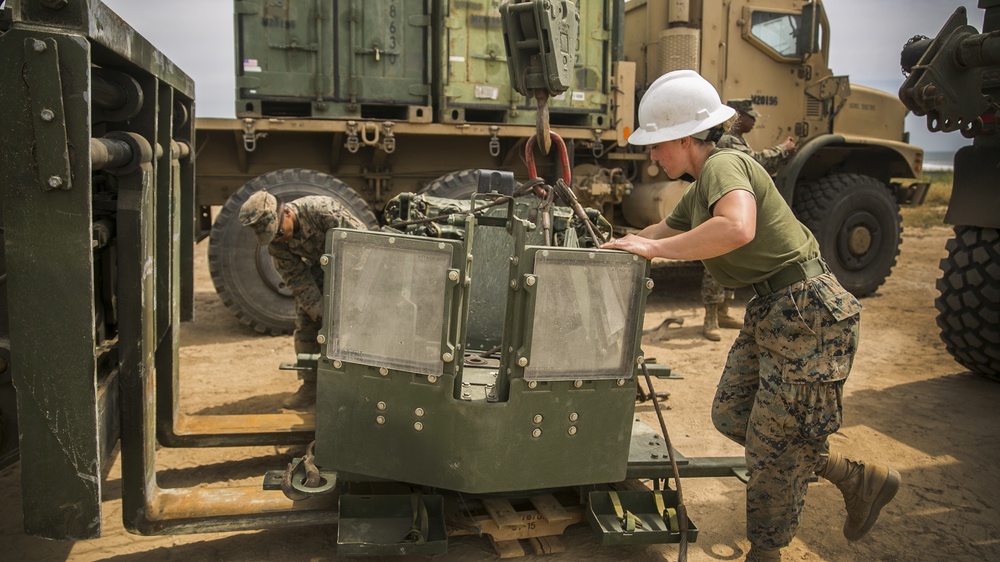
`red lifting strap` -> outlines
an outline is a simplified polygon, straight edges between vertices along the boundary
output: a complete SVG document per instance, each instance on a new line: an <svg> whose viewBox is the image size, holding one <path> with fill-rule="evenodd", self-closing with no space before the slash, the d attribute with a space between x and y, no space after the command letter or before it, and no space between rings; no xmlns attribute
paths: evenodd
<svg viewBox="0 0 1000 562"><path fill-rule="evenodd" d="M570 164L567 150L564 140L556 133L550 130L550 134L559 152L563 179L568 188L571 184L571 175ZM525 152L525 156L529 179L538 178L532 150L536 143L536 135L532 135L527 142Z"/></svg>

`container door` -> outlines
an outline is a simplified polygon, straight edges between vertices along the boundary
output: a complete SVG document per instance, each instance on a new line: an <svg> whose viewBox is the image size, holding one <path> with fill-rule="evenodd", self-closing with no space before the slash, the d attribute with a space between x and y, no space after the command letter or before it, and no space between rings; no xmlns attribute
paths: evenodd
<svg viewBox="0 0 1000 562"><path fill-rule="evenodd" d="M430 10L428 1L398 0L340 0L335 3L337 36L336 41L336 101L363 104L390 104L424 106L430 106L429 68Z"/></svg>

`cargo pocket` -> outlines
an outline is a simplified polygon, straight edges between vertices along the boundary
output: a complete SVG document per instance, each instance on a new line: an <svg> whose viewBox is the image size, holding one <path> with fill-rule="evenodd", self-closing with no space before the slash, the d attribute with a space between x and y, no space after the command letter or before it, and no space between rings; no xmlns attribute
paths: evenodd
<svg viewBox="0 0 1000 562"><path fill-rule="evenodd" d="M801 384L793 384L785 385L785 399L791 414L796 421L798 434L805 439L818 439L831 435L840 429L842 422L842 403L843 381L832 381L825 383Z"/></svg>
<svg viewBox="0 0 1000 562"><path fill-rule="evenodd" d="M829 275L821 275L813 280L815 293L830 316L822 322L820 334L823 351L823 360L827 366L827 373L823 380L842 380L847 378L852 366L859 339L861 305L855 297L838 283L835 278Z"/></svg>

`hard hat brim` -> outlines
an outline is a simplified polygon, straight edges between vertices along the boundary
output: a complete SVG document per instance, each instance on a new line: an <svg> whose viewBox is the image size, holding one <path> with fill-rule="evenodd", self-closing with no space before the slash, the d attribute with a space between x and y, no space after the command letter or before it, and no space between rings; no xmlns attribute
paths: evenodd
<svg viewBox="0 0 1000 562"><path fill-rule="evenodd" d="M705 119L695 123L684 123L671 127L661 128L651 131L641 128L635 129L628 138L628 143L635 145L650 145L691 136L723 123L734 116L738 112L730 106L720 104L720 107Z"/></svg>

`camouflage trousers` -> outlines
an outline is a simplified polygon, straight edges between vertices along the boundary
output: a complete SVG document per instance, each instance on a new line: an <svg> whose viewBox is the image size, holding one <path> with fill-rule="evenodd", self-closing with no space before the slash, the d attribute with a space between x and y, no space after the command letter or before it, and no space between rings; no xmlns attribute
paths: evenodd
<svg viewBox="0 0 1000 562"><path fill-rule="evenodd" d="M809 479L822 465L828 452L827 438L841 427L843 385L850 371L858 342L861 304L843 288L832 274L826 273L792 285L772 294L753 298L747 305L745 325L731 348L713 403L713 422L719 431L744 447L749 477L746 494L747 536L752 544L765 548L780 548L789 544L797 529Z"/></svg>
<svg viewBox="0 0 1000 562"><path fill-rule="evenodd" d="M713 278L710 273L706 270L703 276L701 290L702 302L706 305L723 303L727 299L734 299L734 291L730 289L726 289Z"/></svg>
<svg viewBox="0 0 1000 562"><path fill-rule="evenodd" d="M317 341L317 337L322 324L322 318L315 320L305 311L305 309L297 304L296 307L296 326L293 332L294 349L296 354L317 354L321 353L321 346ZM304 381L315 382L317 379L317 371L314 369L309 371L298 371L298 378Z"/></svg>

